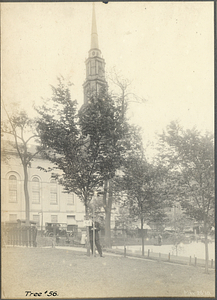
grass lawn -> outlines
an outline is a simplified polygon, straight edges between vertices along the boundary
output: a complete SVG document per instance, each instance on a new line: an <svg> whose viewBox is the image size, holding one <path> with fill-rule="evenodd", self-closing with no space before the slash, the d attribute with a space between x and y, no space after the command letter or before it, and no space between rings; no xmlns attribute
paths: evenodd
<svg viewBox="0 0 217 300"><path fill-rule="evenodd" d="M112 256L105 254L105 258L95 257L89 257L84 253L52 248L15 248L2 248L2 298L26 298L46 298L50 291L57 292L57 296L47 298L70 298L123 297L154 297L159 296L172 297L187 297L191 296L202 297L214 297L215 281L213 269L209 274L205 274L203 269L190 266L181 266L173 264L136 259L125 258L120 256ZM41 296L26 295L26 291L30 291L34 293L42 293Z"/></svg>

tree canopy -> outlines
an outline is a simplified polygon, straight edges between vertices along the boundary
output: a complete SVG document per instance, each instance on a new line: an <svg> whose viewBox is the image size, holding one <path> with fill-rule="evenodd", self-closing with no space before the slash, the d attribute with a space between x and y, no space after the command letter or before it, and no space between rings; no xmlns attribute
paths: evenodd
<svg viewBox="0 0 217 300"><path fill-rule="evenodd" d="M213 135L209 133L201 134L196 128L185 130L176 122L172 122L167 128L167 131L160 135L161 146L164 151L161 151L161 157L173 173L177 183L176 197L181 203L182 207L186 213L197 221L204 221L208 224L213 224L214 220L214 153Z"/></svg>
<svg viewBox="0 0 217 300"><path fill-rule="evenodd" d="M76 101L72 101L68 85L64 83L60 78L57 88L53 87L53 97L42 107L36 109L40 115L37 122L38 126L37 129L42 142L45 157L51 161L54 165L53 171L57 169L62 171L62 174L55 174L67 192L73 192L78 195L85 205L87 211L88 204L92 197L94 190L102 186L104 181L114 177L116 171L120 166L124 153L124 146L122 140L129 129L122 117L121 108L103 88L99 94L90 96L88 103L84 105L77 112L77 105Z"/></svg>
<svg viewBox="0 0 217 300"><path fill-rule="evenodd" d="M117 178L116 185L118 190L123 191L126 195L126 205L129 207L131 216L134 216L135 219L139 219L143 218L146 222L151 221L155 221L159 222L164 216L163 210L165 206L166 196L166 185L164 178L165 170L159 166L155 166L147 162L145 158L137 156L130 156L125 162L123 170L123 175Z"/></svg>
<svg viewBox="0 0 217 300"><path fill-rule="evenodd" d="M184 130L177 122L171 122L168 126L166 132L160 135L161 158L170 170L173 175L176 182L176 189L172 193L180 203L184 212L195 221L203 224L203 230L205 237L206 272L208 272L208 241L207 237L211 227L214 225L215 204L214 189L214 142L213 135L207 132L203 134L196 129L196 128Z"/></svg>

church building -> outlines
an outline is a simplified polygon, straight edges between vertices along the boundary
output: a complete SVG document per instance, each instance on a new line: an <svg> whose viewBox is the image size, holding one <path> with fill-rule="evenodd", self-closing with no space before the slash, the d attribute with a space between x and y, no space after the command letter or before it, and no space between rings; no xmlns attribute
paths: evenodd
<svg viewBox="0 0 217 300"><path fill-rule="evenodd" d="M30 220L36 222L39 229L45 229L45 223L62 223L68 226L77 226L77 228L85 228L84 218L85 212L84 205L76 195L72 193L68 194L63 192L63 187L51 178L51 173L42 171L39 167L48 168L52 164L37 154L28 169L28 186L30 202ZM23 167L20 159L16 151L9 142L2 140L2 152L6 153L6 158L2 160L1 178L2 188L2 222L15 221L18 219L25 220L24 176ZM88 95L94 92L98 92L101 87L107 85L105 78L105 61L102 57L98 42L98 37L96 23L95 8L93 3L91 39L91 45L86 62L86 78L83 85L84 95L84 104L88 103ZM29 151L34 153L36 147L32 145Z"/></svg>

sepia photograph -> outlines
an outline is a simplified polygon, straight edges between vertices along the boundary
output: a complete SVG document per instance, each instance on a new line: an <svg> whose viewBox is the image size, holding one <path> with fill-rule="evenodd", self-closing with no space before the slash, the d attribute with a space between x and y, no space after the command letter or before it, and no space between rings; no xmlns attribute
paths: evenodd
<svg viewBox="0 0 217 300"><path fill-rule="evenodd" d="M190 297L215 298L215 187L214 164L214 1L149 1L97 2L5 2L1 4L1 197L1 299L66 299Z"/></svg>

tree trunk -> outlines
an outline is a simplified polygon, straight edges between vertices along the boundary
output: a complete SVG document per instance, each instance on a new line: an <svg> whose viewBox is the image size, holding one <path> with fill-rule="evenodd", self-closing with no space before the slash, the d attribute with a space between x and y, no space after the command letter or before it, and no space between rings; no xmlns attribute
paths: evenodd
<svg viewBox="0 0 217 300"><path fill-rule="evenodd" d="M89 228L90 227L86 226L86 234L87 238L86 242L87 250L87 256L90 256L90 243L89 232ZM85 202L85 215L87 221L88 219L88 208L87 203L85 198L84 204Z"/></svg>
<svg viewBox="0 0 217 300"><path fill-rule="evenodd" d="M207 223L205 219L204 222L204 228L205 244L205 273L208 273L208 266L209 258L208 243L208 232Z"/></svg>
<svg viewBox="0 0 217 300"><path fill-rule="evenodd" d="M107 211L105 217L105 241L106 247L111 248L111 233L110 224L111 216L111 212Z"/></svg>
<svg viewBox="0 0 217 300"><path fill-rule="evenodd" d="M105 243L106 247L111 248L111 213L113 196L112 181L110 180L106 180L104 186L103 204L105 211ZM108 185L109 187L109 191L107 194Z"/></svg>
<svg viewBox="0 0 217 300"><path fill-rule="evenodd" d="M25 199L26 221L26 225L29 226L30 216L29 198L28 183L28 172L27 165L25 164L23 164L24 174L24 191Z"/></svg>
<svg viewBox="0 0 217 300"><path fill-rule="evenodd" d="M143 217L141 217L141 231L142 245L142 256L144 256L144 239L143 226Z"/></svg>

